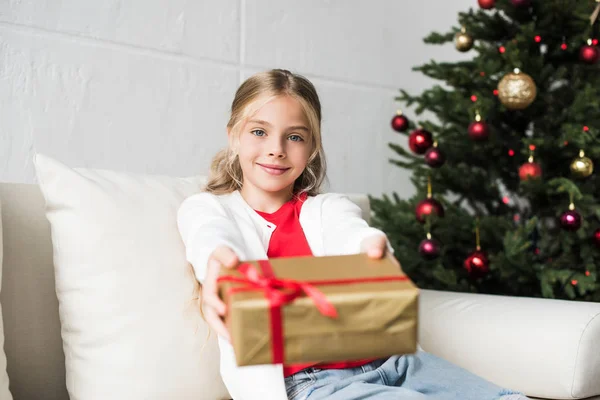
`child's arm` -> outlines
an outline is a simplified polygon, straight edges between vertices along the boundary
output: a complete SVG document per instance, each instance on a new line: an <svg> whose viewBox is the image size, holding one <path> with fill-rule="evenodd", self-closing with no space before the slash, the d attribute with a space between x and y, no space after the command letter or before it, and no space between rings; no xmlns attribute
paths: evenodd
<svg viewBox="0 0 600 400"><path fill-rule="evenodd" d="M219 335L220 370L222 378L230 394L235 400L283 400L287 398L283 377L283 369L281 365L265 365L238 368L226 329L216 313L223 315L226 311L218 306L218 300L215 283L219 267L215 267L214 262L218 261L223 267L232 256L229 249L233 251L239 260L246 260L246 252L243 239L236 225L230 218L215 196L208 193L202 193L190 197L183 202L178 211L177 221L182 238L186 248L186 258L193 266L197 279L204 284L202 294L205 308L204 313L207 322Z"/></svg>
<svg viewBox="0 0 600 400"><path fill-rule="evenodd" d="M385 240L387 251L391 254L393 250L384 232L375 228L369 227L367 223L362 217L362 212L360 207L353 202L345 195L333 193L325 194L322 206L323 240L325 255L341 255L354 254L366 251L365 245L378 241L374 238L381 235Z"/></svg>
<svg viewBox="0 0 600 400"><path fill-rule="evenodd" d="M228 216L226 211L215 196L209 193L201 193L189 197L182 202L177 214L177 224L186 249L186 258L192 264L196 277L202 284L206 278L207 266L211 254L218 248L222 246L229 247L237 256L239 260L246 260L246 253L243 238L237 226Z"/></svg>

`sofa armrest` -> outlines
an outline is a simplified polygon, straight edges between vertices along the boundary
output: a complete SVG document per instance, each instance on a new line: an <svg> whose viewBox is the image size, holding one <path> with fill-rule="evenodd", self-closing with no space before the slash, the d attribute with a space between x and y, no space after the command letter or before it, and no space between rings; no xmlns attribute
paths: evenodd
<svg viewBox="0 0 600 400"><path fill-rule="evenodd" d="M420 300L419 343L424 350L445 359L503 387L521 391L532 397L560 399L584 398L600 394L600 303L487 295L426 290L421 290Z"/></svg>

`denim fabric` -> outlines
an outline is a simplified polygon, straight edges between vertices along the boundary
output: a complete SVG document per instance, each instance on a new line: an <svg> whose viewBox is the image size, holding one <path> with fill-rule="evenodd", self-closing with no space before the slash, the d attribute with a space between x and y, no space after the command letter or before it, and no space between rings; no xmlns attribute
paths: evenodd
<svg viewBox="0 0 600 400"><path fill-rule="evenodd" d="M461 368L431 354L421 351L412 355L396 356L378 360L357 368L335 369L308 368L284 379L289 400L357 400L361 399L428 400L520 400L528 398L517 392L501 388Z"/></svg>

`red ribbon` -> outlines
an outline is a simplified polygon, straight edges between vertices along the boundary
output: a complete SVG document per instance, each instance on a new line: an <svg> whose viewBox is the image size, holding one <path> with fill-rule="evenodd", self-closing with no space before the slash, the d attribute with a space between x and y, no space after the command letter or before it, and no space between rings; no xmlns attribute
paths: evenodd
<svg viewBox="0 0 600 400"><path fill-rule="evenodd" d="M283 325L282 320L281 307L292 302L304 294L311 298L321 314L333 318L338 316L336 309L327 299L325 295L314 285L332 285L395 281L405 281L409 279L405 276L394 276L330 280L300 281L289 279L276 278L269 260L259 260L258 263L262 271L262 276L253 264L247 263L241 264L238 269L244 277L224 276L218 278L216 282L231 282L245 285L231 288L227 291L229 296L241 292L263 290L269 304L272 359L273 364L282 364L284 360Z"/></svg>

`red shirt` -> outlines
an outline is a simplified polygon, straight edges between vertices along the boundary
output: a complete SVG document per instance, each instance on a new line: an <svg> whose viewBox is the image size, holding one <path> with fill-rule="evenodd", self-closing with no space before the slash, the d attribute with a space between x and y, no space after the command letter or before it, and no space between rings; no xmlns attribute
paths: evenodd
<svg viewBox="0 0 600 400"><path fill-rule="evenodd" d="M299 221L299 217L302 205L307 198L307 194L305 193L298 198L294 198L286 203L278 210L273 213L267 213L255 211L265 219L277 226L271 236L267 253L268 258L303 256L312 256L312 252L309 246ZM309 367L316 366L321 369L335 369L356 367L366 364L373 360L363 360L351 362L324 363L320 364L318 363L284 365L284 376L287 377Z"/></svg>

